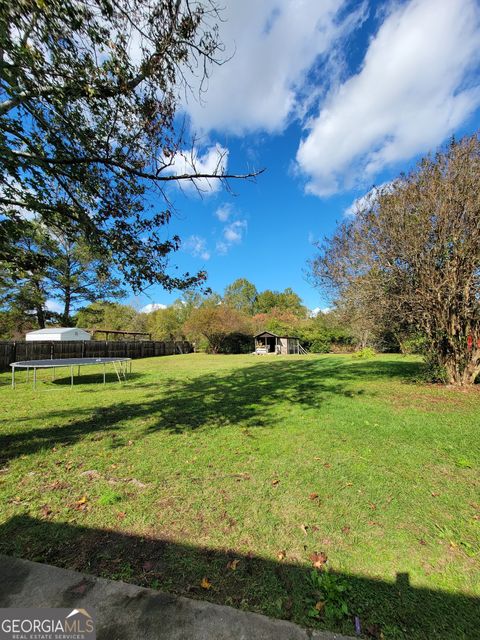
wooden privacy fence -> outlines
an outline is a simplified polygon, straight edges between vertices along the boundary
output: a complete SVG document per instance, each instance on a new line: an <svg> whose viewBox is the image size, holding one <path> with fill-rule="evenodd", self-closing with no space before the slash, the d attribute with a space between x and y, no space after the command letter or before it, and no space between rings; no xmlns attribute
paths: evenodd
<svg viewBox="0 0 480 640"><path fill-rule="evenodd" d="M59 358L106 357L128 357L133 359L187 353L193 351L190 343L186 341L165 342L155 341L35 341L28 342L22 341L2 341L0 345L0 371L8 370L10 363L20 361Z"/></svg>

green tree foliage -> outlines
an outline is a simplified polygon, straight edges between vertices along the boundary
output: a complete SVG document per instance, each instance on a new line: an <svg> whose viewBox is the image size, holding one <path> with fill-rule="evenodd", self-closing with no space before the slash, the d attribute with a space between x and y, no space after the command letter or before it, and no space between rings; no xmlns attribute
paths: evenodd
<svg viewBox="0 0 480 640"><path fill-rule="evenodd" d="M224 346L227 339L232 334L238 334L251 335L251 330L246 316L235 309L224 304L215 304L208 300L198 308L194 309L184 326L185 334L191 339L195 341L203 337L208 341L208 350L213 353L218 353L224 350Z"/></svg>
<svg viewBox="0 0 480 640"><path fill-rule="evenodd" d="M48 286L45 278L46 262L42 257L30 262L29 267L13 268L12 264L6 261L0 261L0 309L4 312L11 312L10 317L19 320L23 318L36 319L37 327L44 328L49 316L46 306L46 301L48 297ZM16 248L19 254L28 255L37 255L39 245L44 242L44 232L38 225L29 222L24 236L19 238L16 244Z"/></svg>
<svg viewBox="0 0 480 640"><path fill-rule="evenodd" d="M159 309L148 314L146 320L147 331L152 334L153 339L163 341L180 340L184 339L183 325L187 318L185 307L179 302L177 302L172 305L164 309Z"/></svg>
<svg viewBox="0 0 480 640"><path fill-rule="evenodd" d="M48 233L45 244L40 249L47 256L47 266L45 274L48 285L50 298L56 300L62 305L63 309L60 315L60 321L65 326L69 325L72 309L81 303L122 297L126 294L121 287L119 279L113 276L110 255L95 255L85 242L71 242L64 234L53 235Z"/></svg>
<svg viewBox="0 0 480 640"><path fill-rule="evenodd" d="M0 340L21 340L25 338L25 333L38 328L38 325L34 316L32 315L27 315L21 310L20 310L14 308L7 311L0 311Z"/></svg>
<svg viewBox="0 0 480 640"><path fill-rule="evenodd" d="M239 278L225 288L223 299L226 304L248 315L253 315L256 307L258 293L254 284L244 278Z"/></svg>
<svg viewBox="0 0 480 640"><path fill-rule="evenodd" d="M434 371L451 384L466 385L473 384L480 371L480 139L475 135L451 144L433 157L426 157L413 172L401 177L388 187L374 193L359 210L354 219L344 222L331 239L325 243L313 264L313 274L319 286L331 286L341 301L352 298L365 318L385 328L397 327L422 336L425 340L427 361Z"/></svg>
<svg viewBox="0 0 480 640"><path fill-rule="evenodd" d="M111 302L95 302L80 310L76 315L76 326L87 329L101 329L122 330L126 331L133 330L141 330L136 325L138 313L133 306Z"/></svg>
<svg viewBox="0 0 480 640"><path fill-rule="evenodd" d="M101 299L118 298L124 295L119 280L112 275L110 259L108 255L94 255L89 247L83 242L72 242L64 234L52 232L43 225L30 221L28 225L28 232L15 244L19 254L35 254L37 258L28 269L7 261L0 261L0 268L3 276L0 280L0 304L3 309L13 311L18 319L21 315L31 318L34 313L38 327L43 328L48 320L55 319L65 326L70 325L72 308L83 302L91 302ZM54 315L46 309L47 300L56 300L62 305L62 312Z"/></svg>
<svg viewBox="0 0 480 640"><path fill-rule="evenodd" d="M221 179L249 176L226 175L222 158L211 175L200 174L195 168L194 155L175 119L180 96L186 89L185 77L191 72L205 75L211 63L219 62L222 47L218 40L217 11L212 1L166 0L74 0L22 1L0 0L0 208L0 259L29 270L38 261L35 253L18 253L15 246L28 231L28 217L34 214L50 229L64 234L71 243L81 238L97 253L111 254L124 279L137 291L146 284L158 283L168 289L189 287L205 279L204 272L177 277L167 274L168 255L179 248L179 237L165 239L160 233L172 214L164 189L166 183L205 177ZM177 175L172 166L181 153L187 153L193 167L190 173Z"/></svg>
<svg viewBox="0 0 480 640"><path fill-rule="evenodd" d="M301 318L307 317L307 309L302 303L301 298L291 288L287 288L282 292L274 291L270 290L266 290L258 294L255 305L255 309L256 313L270 313L275 309L281 312L287 311L292 313Z"/></svg>
<svg viewBox="0 0 480 640"><path fill-rule="evenodd" d="M355 340L347 323L341 323L336 312L330 312L326 314L320 312L314 317L309 319L298 329L297 334L301 339L303 346L313 353L327 353L333 351L352 351Z"/></svg>

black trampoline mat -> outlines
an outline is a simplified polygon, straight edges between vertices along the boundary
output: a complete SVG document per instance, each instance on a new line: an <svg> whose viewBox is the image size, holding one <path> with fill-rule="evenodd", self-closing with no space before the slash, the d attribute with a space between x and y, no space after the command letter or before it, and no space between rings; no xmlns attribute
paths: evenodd
<svg viewBox="0 0 480 640"><path fill-rule="evenodd" d="M39 368L62 367L74 366L95 365L105 364L117 362L126 362L131 360L131 358L119 357L103 357L95 358L76 358L54 359L37 360L21 361L9 364L11 367L18 368Z"/></svg>

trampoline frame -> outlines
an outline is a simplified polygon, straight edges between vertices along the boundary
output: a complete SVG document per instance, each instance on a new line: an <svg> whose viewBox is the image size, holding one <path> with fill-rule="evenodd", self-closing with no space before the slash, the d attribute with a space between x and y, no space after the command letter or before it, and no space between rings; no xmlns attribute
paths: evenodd
<svg viewBox="0 0 480 640"><path fill-rule="evenodd" d="M124 357L102 357L98 358L73 358L61 359L20 361L10 364L12 371L12 388L16 389L15 372L16 369L26 369L27 372L26 381L28 385L30 374L30 369L33 369L33 389L36 389L37 377L37 369L52 369L52 381L55 381L55 368L70 368L70 377L71 381L70 386L72 389L74 382L74 368L77 367L77 376L80 377L80 367L85 366L94 366L103 365L103 384L106 385L106 364L112 364L119 383L126 382L128 374L132 372L132 359Z"/></svg>

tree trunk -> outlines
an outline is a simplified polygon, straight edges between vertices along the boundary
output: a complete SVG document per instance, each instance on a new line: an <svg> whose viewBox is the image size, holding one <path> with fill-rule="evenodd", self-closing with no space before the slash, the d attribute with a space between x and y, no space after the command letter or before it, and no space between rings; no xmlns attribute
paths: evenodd
<svg viewBox="0 0 480 640"><path fill-rule="evenodd" d="M473 385L480 372L480 364L477 358L473 358L466 362L453 359L451 359L444 364L447 375L447 383L456 386L466 386Z"/></svg>
<svg viewBox="0 0 480 640"><path fill-rule="evenodd" d="M65 293L64 308L62 316L62 323L65 328L69 325L70 315L70 311L71 301L70 292L68 289Z"/></svg>
<svg viewBox="0 0 480 640"><path fill-rule="evenodd" d="M36 310L36 315L38 324L40 329L44 329L45 327L45 312L42 306L43 305L37 305Z"/></svg>

